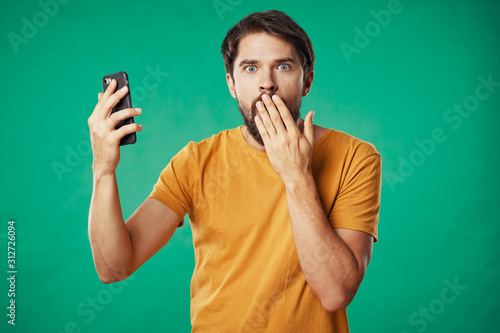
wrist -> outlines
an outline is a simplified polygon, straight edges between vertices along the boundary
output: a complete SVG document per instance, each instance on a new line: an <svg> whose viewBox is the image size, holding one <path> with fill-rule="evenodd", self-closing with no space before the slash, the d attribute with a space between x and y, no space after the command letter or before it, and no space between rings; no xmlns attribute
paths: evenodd
<svg viewBox="0 0 500 333"><path fill-rule="evenodd" d="M311 187L315 188L316 186L314 179L314 178L311 172L305 172L307 173L298 174L284 182L285 187L288 192L304 191L304 189L311 188Z"/></svg>
<svg viewBox="0 0 500 333"><path fill-rule="evenodd" d="M115 169L111 168L106 168L93 163L92 170L93 170L93 174L95 179L99 179L111 176L115 176Z"/></svg>

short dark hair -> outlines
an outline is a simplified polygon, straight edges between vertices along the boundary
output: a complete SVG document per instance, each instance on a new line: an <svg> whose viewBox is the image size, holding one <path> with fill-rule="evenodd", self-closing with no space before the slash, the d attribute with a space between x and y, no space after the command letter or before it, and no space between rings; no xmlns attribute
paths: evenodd
<svg viewBox="0 0 500 333"><path fill-rule="evenodd" d="M307 34L293 19L283 12L276 10L268 10L270 11L257 12L250 14L242 19L228 31L225 38L222 43L221 52L223 56L226 72L233 76L234 61L237 56L239 41L248 34L263 32L279 37L293 44L301 60L304 71L304 80L309 72L314 70L315 57L312 44Z"/></svg>

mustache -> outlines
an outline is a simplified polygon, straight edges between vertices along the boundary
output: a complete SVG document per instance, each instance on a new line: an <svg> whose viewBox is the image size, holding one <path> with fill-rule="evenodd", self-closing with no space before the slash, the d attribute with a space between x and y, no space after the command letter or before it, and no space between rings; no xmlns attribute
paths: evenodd
<svg viewBox="0 0 500 333"><path fill-rule="evenodd" d="M237 97L238 108L242 115L246 127L251 136L262 146L264 145L262 138L255 122L255 117L258 113L256 103L261 100L265 92L253 99L250 105L246 107L241 102ZM297 97L296 101L293 98L291 103L278 94L272 93L267 94L271 97L274 95L278 95L282 100L285 105L289 110L291 114L294 121L296 122L300 116L301 97Z"/></svg>

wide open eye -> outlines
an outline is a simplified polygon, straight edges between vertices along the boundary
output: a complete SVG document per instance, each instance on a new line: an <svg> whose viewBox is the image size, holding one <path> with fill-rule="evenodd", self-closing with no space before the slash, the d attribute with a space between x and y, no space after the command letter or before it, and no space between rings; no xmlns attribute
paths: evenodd
<svg viewBox="0 0 500 333"><path fill-rule="evenodd" d="M285 70L285 71L290 69L290 66L287 64L280 64L278 68L281 70Z"/></svg>

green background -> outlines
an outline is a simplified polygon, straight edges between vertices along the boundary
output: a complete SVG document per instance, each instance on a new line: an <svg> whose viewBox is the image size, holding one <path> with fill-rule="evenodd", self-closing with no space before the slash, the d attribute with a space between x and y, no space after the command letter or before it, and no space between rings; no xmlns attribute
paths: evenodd
<svg viewBox="0 0 500 333"><path fill-rule="evenodd" d="M310 34L317 60L312 91L303 101L302 114L315 109L315 123L349 133L374 144L383 156L383 183L378 242L362 285L347 311L351 332L500 332L499 244L499 128L500 86L489 93L467 117L455 114L452 122L445 119L454 104L473 103L480 76L500 82L500 5L498 1L460 1L402 0L387 26L374 25L372 13L388 9L388 1L276 1L220 0L214 6L214 1L69 1L51 8L53 15L47 15L39 1L0 1L0 89L2 97L0 129L1 156L0 245L1 251L0 332L189 332L189 286L194 260L189 223L177 230L171 241L126 281L107 286L99 281L93 263L87 233L88 212L92 190L92 165L87 120L96 103L103 75L126 70L131 81L133 106L143 108L143 114L135 120L144 126L135 145L122 147L122 157L117 173L124 219L128 218L149 194L160 173L172 156L191 140L198 141L213 134L243 124L236 103L227 90L220 45L228 29L246 15L254 11L279 9L290 15ZM16 327L7 324L7 221L16 220ZM371 29L368 42L348 57L341 50L342 42L355 46L356 29ZM143 80L150 80L148 70L158 69L164 73L154 88L145 90ZM23 38L23 31L29 37L16 46L9 40L14 34ZM447 283L457 283L465 288L453 294L448 291ZM442 135L434 146L428 142L440 128ZM36 32L23 27L37 22ZM429 308L427 317L420 313Z"/></svg>

